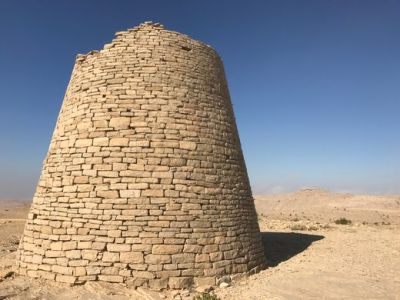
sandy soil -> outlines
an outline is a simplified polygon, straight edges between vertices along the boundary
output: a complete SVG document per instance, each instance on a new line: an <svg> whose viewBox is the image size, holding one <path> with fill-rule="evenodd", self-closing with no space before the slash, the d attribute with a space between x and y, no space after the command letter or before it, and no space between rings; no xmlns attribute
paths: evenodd
<svg viewBox="0 0 400 300"><path fill-rule="evenodd" d="M256 196L256 205L269 268L255 275L236 280L224 288L220 287L215 289L214 293L223 300L272 299L400 299L400 196L380 196L337 194L319 190L303 190L295 193L280 195ZM15 276L12 271L15 253L29 207L27 203L11 201L0 201L0 299L45 299L49 300L74 299L192 299L196 291L187 291L160 293L141 289L133 290L119 284L93 283L73 287L63 284ZM352 224L344 225L335 224L335 220L341 218L351 220Z"/></svg>
<svg viewBox="0 0 400 300"><path fill-rule="evenodd" d="M258 212L264 214L270 219L289 220L293 220L297 218L303 220L310 220L324 222L332 222L339 218L344 217L353 221L366 224L384 223L388 223L400 225L399 211L400 209L400 195L386 196L360 195L333 193L324 190L316 189L304 189L295 193L275 195L255 196L255 201Z"/></svg>

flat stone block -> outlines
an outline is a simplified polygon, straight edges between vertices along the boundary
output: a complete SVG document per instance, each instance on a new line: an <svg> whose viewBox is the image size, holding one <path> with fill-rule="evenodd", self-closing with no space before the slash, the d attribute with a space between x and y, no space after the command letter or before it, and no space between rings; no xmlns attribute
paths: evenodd
<svg viewBox="0 0 400 300"><path fill-rule="evenodd" d="M176 254L180 253L183 249L183 246L181 245L153 245L152 250L152 254Z"/></svg>
<svg viewBox="0 0 400 300"><path fill-rule="evenodd" d="M111 252L129 252L131 249L131 245L127 244L107 244L107 250Z"/></svg>
<svg viewBox="0 0 400 300"><path fill-rule="evenodd" d="M191 277L170 277L168 283L169 287L172 289L184 289L190 287L193 283L193 278Z"/></svg>
<svg viewBox="0 0 400 300"><path fill-rule="evenodd" d="M122 262L135 264L136 263L143 263L144 259L143 258L143 253L139 252L122 252L120 255L120 261Z"/></svg>

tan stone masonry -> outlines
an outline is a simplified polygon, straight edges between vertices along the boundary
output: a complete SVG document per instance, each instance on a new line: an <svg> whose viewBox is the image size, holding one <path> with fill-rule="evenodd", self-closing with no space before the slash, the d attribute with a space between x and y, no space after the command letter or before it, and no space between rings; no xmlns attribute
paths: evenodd
<svg viewBox="0 0 400 300"><path fill-rule="evenodd" d="M264 255L252 196L221 60L212 48L181 34L164 29L161 25L146 22L135 28L117 33L115 39L101 50L77 57L37 188L17 255L17 267L19 274L70 283L81 283L93 280L126 283L133 286L147 286L151 288L182 288L194 284L215 284L217 279L226 275L255 272L263 267Z"/></svg>

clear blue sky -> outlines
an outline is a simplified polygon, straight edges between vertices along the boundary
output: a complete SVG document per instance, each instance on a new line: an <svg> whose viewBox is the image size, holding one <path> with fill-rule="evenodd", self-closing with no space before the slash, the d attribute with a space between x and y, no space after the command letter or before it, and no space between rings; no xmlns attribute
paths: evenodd
<svg viewBox="0 0 400 300"><path fill-rule="evenodd" d="M114 32L130 28L146 20L161 22L170 29L185 33L214 47L224 60L232 99L254 194L291 191L303 187L319 187L339 191L374 193L400 193L400 1L337 0L213 1L58 1L0 0L0 198L31 198L39 175L74 62L75 55L99 48L113 38Z"/></svg>

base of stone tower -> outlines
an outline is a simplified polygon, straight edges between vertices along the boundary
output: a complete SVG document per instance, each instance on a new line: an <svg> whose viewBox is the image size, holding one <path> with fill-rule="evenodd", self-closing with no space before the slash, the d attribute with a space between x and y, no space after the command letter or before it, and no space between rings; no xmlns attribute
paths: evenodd
<svg viewBox="0 0 400 300"><path fill-rule="evenodd" d="M173 277L158 278L128 277L120 275L103 274L101 275L89 275L77 277L76 276L61 274L43 270L34 270L20 267L15 269L16 274L33 278L37 278L64 283L72 285L80 285L90 281L101 281L111 283L116 283L123 284L129 287L135 288L140 287L146 288L157 291L168 289L188 289L199 286L214 286L218 285L222 282L233 280L234 281L238 279L258 273L266 267L265 265L259 265L246 272L236 273L220 276L198 277Z"/></svg>

